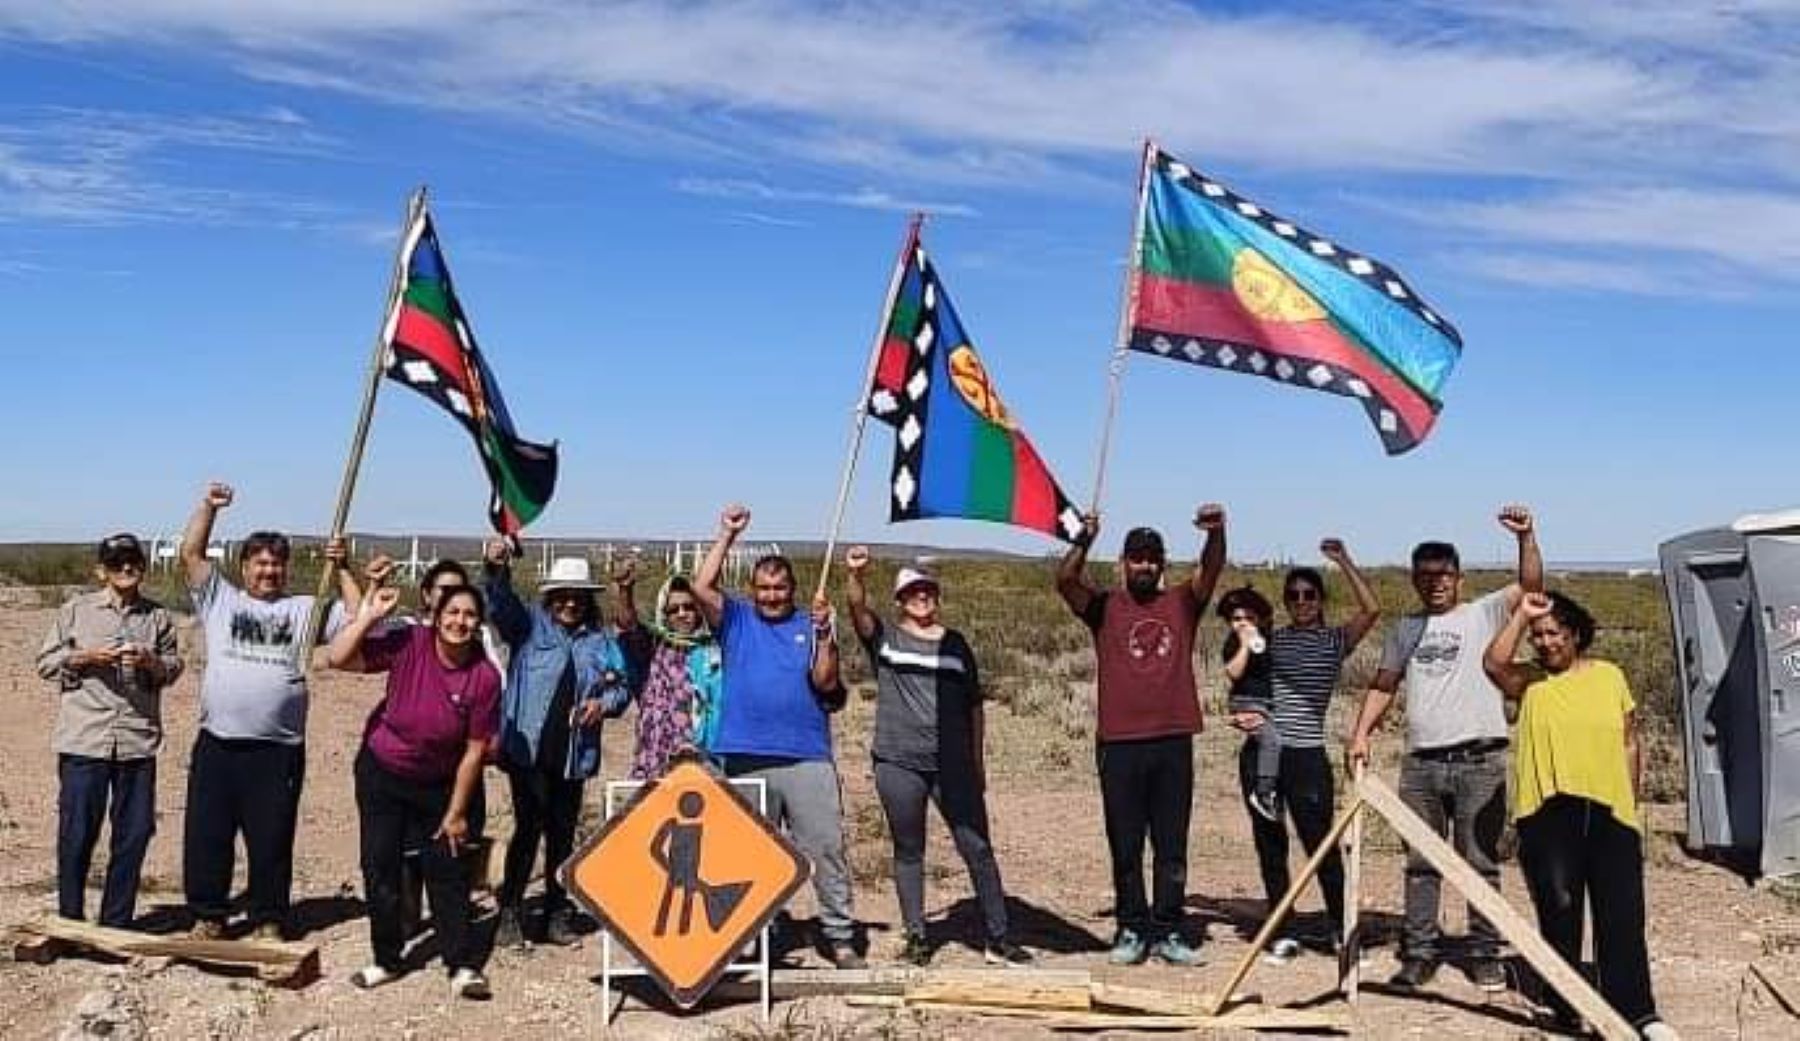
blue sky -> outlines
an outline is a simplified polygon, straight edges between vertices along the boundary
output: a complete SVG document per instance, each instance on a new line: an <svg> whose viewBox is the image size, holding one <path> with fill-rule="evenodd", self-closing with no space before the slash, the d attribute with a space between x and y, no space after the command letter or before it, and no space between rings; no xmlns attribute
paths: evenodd
<svg viewBox="0 0 1800 1041"><path fill-rule="evenodd" d="M1790 0L1185 4L1150 0L1051 0L1036 4L432 0L0 1L0 346L13 386L0 539L86 538L107 529L174 529L210 476L240 487L226 533L263 525L317 531L328 522L408 189L426 181L462 298L524 435L563 443L563 486L534 534L705 536L724 501L751 503L762 538L822 536L889 269L910 208L934 210L926 243L1006 401L1075 499L1089 497L1133 202L1137 143L1144 135L1271 209L1392 265L1461 329L1467 346L1436 433L1416 452L1390 459L1352 402L1136 355L1127 368L1105 504L1112 540L1135 522L1180 531L1196 501L1228 503L1236 557L1306 556L1321 535L1339 534L1369 560L1395 560L1419 537L1453 537L1477 560L1503 552L1493 511L1512 499L1536 506L1554 558L1641 559L1669 535L1796 500L1787 479L1800 320L1800 5ZM484 487L469 443L424 398L385 385L351 522L362 531L475 531L484 525ZM1041 551L1046 540L974 522L886 526L887 430L871 425L847 525L850 537Z"/></svg>

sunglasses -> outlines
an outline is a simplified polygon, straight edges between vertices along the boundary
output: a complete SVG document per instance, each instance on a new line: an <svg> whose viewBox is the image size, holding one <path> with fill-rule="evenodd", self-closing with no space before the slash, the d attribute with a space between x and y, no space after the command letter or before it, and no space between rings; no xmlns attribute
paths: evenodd
<svg viewBox="0 0 1800 1041"><path fill-rule="evenodd" d="M665 606L664 611L664 615L687 614L697 613L698 609L695 603L681 602L679 603L672 603Z"/></svg>
<svg viewBox="0 0 1800 1041"><path fill-rule="evenodd" d="M103 561L101 565L107 572L121 573L129 571L142 573L146 567L142 559L130 558L125 559Z"/></svg>
<svg viewBox="0 0 1800 1041"><path fill-rule="evenodd" d="M1284 592L1284 600L1290 602L1313 602L1321 600L1321 596L1318 590L1307 587L1297 587Z"/></svg>

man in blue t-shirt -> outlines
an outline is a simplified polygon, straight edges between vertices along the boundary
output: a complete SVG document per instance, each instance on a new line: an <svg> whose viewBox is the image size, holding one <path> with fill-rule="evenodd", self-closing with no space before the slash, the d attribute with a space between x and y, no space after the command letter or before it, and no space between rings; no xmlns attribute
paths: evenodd
<svg viewBox="0 0 1800 1041"><path fill-rule="evenodd" d="M759 559L752 568L750 599L724 594L718 583L732 547L750 521L750 510L734 504L723 511L718 535L696 574L692 589L722 646L724 683L716 738L711 749L729 777L760 777L766 784L768 818L786 826L796 845L809 857L822 934L828 954L838 968L862 968L865 962L856 949L851 887L842 829L839 781L833 757L829 715L843 706L844 692L839 680L839 653L831 621L831 605L820 595L809 615L796 611L794 571L788 559L777 554Z"/></svg>

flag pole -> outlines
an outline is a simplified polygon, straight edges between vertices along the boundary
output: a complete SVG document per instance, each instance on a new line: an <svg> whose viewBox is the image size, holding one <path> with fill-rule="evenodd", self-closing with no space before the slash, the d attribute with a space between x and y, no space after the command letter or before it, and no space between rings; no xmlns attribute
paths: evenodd
<svg viewBox="0 0 1800 1041"><path fill-rule="evenodd" d="M1102 500L1111 440L1123 373L1129 349L1127 339L1138 305L1143 239L1143 220L1147 202L1148 172L1156 150L1154 142L1148 138L1144 140L1130 251L1122 294L1119 326L1115 347L1108 364L1108 390L1092 500L1090 510L1098 514Z"/></svg>
<svg viewBox="0 0 1800 1041"><path fill-rule="evenodd" d="M421 184L410 196L390 279L390 283L365 382L363 399L354 429L329 534L332 538L341 536L344 531L362 460L378 392L384 374L389 322L393 313L401 288L409 235L425 211L427 188ZM326 601L336 569L328 559L321 574L315 603L302 644L303 661L310 657L310 649L323 620Z"/></svg>
<svg viewBox="0 0 1800 1041"><path fill-rule="evenodd" d="M910 255L917 245L925 214L915 212L910 218L906 235L894 266L879 323L873 339L864 376L858 390L858 398L853 411L851 434L836 501L830 520L815 596L823 596L826 591L831 565L852 483L868 412L868 400L888 327Z"/></svg>

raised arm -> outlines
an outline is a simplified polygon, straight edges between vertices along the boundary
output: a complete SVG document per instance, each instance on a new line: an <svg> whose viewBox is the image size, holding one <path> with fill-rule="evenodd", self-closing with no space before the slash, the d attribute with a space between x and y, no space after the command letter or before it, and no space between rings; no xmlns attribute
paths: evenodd
<svg viewBox="0 0 1800 1041"><path fill-rule="evenodd" d="M354 617L360 608L364 591L349 564L348 540L342 535L334 535L327 538L324 547L324 555L328 566L334 570L339 597L346 617Z"/></svg>
<svg viewBox="0 0 1800 1041"><path fill-rule="evenodd" d="M814 641L814 652L809 673L810 684L815 693L834 699L841 689L839 649L832 617L832 609L828 600L821 594L813 600L811 611Z"/></svg>
<svg viewBox="0 0 1800 1041"><path fill-rule="evenodd" d="M1501 526L1514 535L1518 546L1518 567L1516 583L1507 588L1507 607L1517 608L1525 594L1544 592L1544 571L1541 551L1536 537L1534 517L1528 507L1514 504L1503 507L1498 518Z"/></svg>
<svg viewBox="0 0 1800 1041"><path fill-rule="evenodd" d="M1085 570L1089 551L1100 530L1099 514L1089 512L1083 516L1082 532L1059 562L1056 574L1056 589L1065 602L1078 617L1085 617L1092 602L1100 593L1086 577Z"/></svg>
<svg viewBox="0 0 1800 1041"><path fill-rule="evenodd" d="M513 587L510 568L511 548L504 538L492 538L484 546L483 564L484 594L487 601L489 618L503 642L515 649L522 645L529 636L531 627L530 611L519 598Z"/></svg>
<svg viewBox="0 0 1800 1041"><path fill-rule="evenodd" d="M1345 635L1344 652L1346 656L1360 643L1379 621L1381 614L1380 604L1366 577L1355 564L1342 540L1335 538L1325 538L1320 545L1321 554L1341 570L1350 586L1357 605L1357 612L1343 627Z"/></svg>
<svg viewBox="0 0 1800 1041"><path fill-rule="evenodd" d="M363 653L363 643L369 633L391 615L399 601L399 591L391 587L381 587L371 593L357 613L332 639L327 647L327 662L331 668L352 672L368 672Z"/></svg>
<svg viewBox="0 0 1800 1041"><path fill-rule="evenodd" d="M1190 580L1190 588L1196 600L1203 605L1210 600L1226 563L1226 515L1223 507L1215 502L1198 506L1193 524L1206 535L1199 561Z"/></svg>
<svg viewBox="0 0 1800 1041"><path fill-rule="evenodd" d="M212 566L206 554L217 513L231 505L234 498L234 491L230 485L219 482L210 482L207 486L200 501L185 527L180 548L180 557L187 586L191 589L200 588L210 575Z"/></svg>
<svg viewBox="0 0 1800 1041"><path fill-rule="evenodd" d="M1498 632L1485 650L1482 663L1485 673L1507 698L1516 700L1522 697L1529 681L1529 674L1515 660L1518 644L1533 620L1549 613L1551 606L1549 598L1540 592L1526 593L1520 603L1511 613L1506 624Z"/></svg>
<svg viewBox="0 0 1800 1041"><path fill-rule="evenodd" d="M879 628L879 619L869 605L866 577L872 563L870 553L866 546L859 545L850 548L845 554L845 594L852 624L859 638L866 641L873 639Z"/></svg>
<svg viewBox="0 0 1800 1041"><path fill-rule="evenodd" d="M721 513L718 533L699 567L692 584L693 591L708 624L716 629L719 625L724 614L725 596L719 585L730 550L750 522L750 509L740 504L730 504Z"/></svg>

